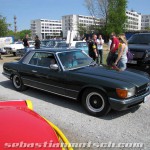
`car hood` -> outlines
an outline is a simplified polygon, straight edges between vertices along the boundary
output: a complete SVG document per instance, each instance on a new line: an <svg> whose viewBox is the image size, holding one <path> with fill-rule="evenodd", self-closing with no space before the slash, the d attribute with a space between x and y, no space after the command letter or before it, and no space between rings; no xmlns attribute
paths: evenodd
<svg viewBox="0 0 150 150"><path fill-rule="evenodd" d="M81 69L76 70L76 73L81 74L90 75L97 78L97 77L101 78L102 77L108 78L114 80L118 80L119 82L119 80L124 82L133 84L138 87L148 83L150 80L145 75L145 77L139 74L129 71L118 71L111 69L107 67L101 66L88 66L90 67L86 67Z"/></svg>
<svg viewBox="0 0 150 150"><path fill-rule="evenodd" d="M29 109L26 107L20 106L22 105L16 106L14 103L11 107L10 104L3 106L2 107L0 103L0 114L1 126L0 131L2 139L1 140L0 147L5 146L3 145L7 142L11 143L24 141L28 143L29 141L29 144L32 140L32 143L43 143L43 141L48 141L52 140L54 143L58 143L59 142L56 134L53 129L43 118L33 111ZM19 150L20 149L15 147L15 150ZM31 150L32 150L36 147L31 148L30 146Z"/></svg>
<svg viewBox="0 0 150 150"><path fill-rule="evenodd" d="M149 50L150 52L150 45L142 44L130 44L128 45L129 49L133 50L131 49L140 50Z"/></svg>

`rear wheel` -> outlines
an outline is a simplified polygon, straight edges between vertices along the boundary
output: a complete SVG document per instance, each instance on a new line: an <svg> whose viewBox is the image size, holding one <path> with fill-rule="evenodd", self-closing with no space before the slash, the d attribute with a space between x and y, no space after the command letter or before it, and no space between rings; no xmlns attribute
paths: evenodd
<svg viewBox="0 0 150 150"><path fill-rule="evenodd" d="M12 80L13 85L17 91L22 91L27 89L26 85L25 87L19 75L18 74L14 74L16 75L13 75Z"/></svg>
<svg viewBox="0 0 150 150"><path fill-rule="evenodd" d="M97 89L87 89L83 94L82 99L82 103L87 112L91 115L96 116L102 116L107 114L110 110L110 104L109 104L107 96L101 91Z"/></svg>

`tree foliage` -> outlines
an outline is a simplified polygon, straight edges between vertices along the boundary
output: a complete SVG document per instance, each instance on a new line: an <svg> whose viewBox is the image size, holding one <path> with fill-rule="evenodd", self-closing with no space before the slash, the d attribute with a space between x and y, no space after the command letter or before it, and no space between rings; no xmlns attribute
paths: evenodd
<svg viewBox="0 0 150 150"><path fill-rule="evenodd" d="M84 34L88 32L88 28L86 27L82 24L78 24L78 32L80 36L80 37L84 36Z"/></svg>
<svg viewBox="0 0 150 150"><path fill-rule="evenodd" d="M14 36L15 40L21 39L22 40L26 35L27 34L28 34L30 38L31 34L31 30L23 30L15 33L14 31L10 30L9 31L7 35L8 36Z"/></svg>
<svg viewBox="0 0 150 150"><path fill-rule="evenodd" d="M0 38L2 36L6 36L9 30L9 27L11 25L6 22L6 17L3 17L1 14L0 16Z"/></svg>
<svg viewBox="0 0 150 150"><path fill-rule="evenodd" d="M107 31L105 32L109 33L114 32L117 34L123 33L124 32L124 28L127 17L126 16L126 11L127 1L125 0L109 0L110 2L109 1L108 12L108 16Z"/></svg>
<svg viewBox="0 0 150 150"><path fill-rule="evenodd" d="M88 10L90 15L95 17L96 18L103 18L104 20L104 26L99 30L104 34L108 35L112 32L116 32L118 34L123 32L124 30L124 25L126 21L126 14L127 0L85 0L85 5L87 9Z"/></svg>

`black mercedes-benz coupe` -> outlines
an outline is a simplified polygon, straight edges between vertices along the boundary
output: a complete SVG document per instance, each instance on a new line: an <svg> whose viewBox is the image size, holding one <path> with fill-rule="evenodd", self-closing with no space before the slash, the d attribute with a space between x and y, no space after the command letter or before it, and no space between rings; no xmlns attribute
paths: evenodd
<svg viewBox="0 0 150 150"><path fill-rule="evenodd" d="M128 109L145 101L149 99L149 95L150 91L149 86L149 78L145 76L129 71L117 71L103 65L99 66L87 55L84 51L75 49L62 49L46 50L43 49L39 50L33 50L28 52L20 61L16 62L4 63L3 68L3 74L13 81L12 82L16 90L20 91L24 90L28 87L32 87L49 92L81 101L84 107L89 114L96 116L101 116L107 114L111 109L120 110L118 111Z"/></svg>

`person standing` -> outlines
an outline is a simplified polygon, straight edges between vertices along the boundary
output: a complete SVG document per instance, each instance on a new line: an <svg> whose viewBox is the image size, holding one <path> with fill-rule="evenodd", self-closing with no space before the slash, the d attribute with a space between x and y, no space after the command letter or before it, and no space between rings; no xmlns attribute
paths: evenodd
<svg viewBox="0 0 150 150"><path fill-rule="evenodd" d="M103 63L103 47L104 41L101 34L100 36L99 34L99 38L97 40L97 46L99 55L98 58L98 63L101 64Z"/></svg>
<svg viewBox="0 0 150 150"><path fill-rule="evenodd" d="M35 49L40 49L40 43L41 43L38 36L36 34L35 39Z"/></svg>
<svg viewBox="0 0 150 150"><path fill-rule="evenodd" d="M93 34L92 39L91 43L90 41L88 45L89 47L89 56L92 58L94 58L92 59L98 63L98 55L97 42L97 35L95 34Z"/></svg>
<svg viewBox="0 0 150 150"><path fill-rule="evenodd" d="M112 66L115 62L117 58L118 54L119 41L118 38L117 38L115 33L113 32L111 35L111 40L112 40L110 48L110 52L109 53L106 62L107 60L107 65Z"/></svg>
<svg viewBox="0 0 150 150"><path fill-rule="evenodd" d="M29 37L27 33L25 37L23 40L23 44L25 48L28 48L29 47L29 43L28 39Z"/></svg>
<svg viewBox="0 0 150 150"><path fill-rule="evenodd" d="M121 35L120 37L119 35L119 40L120 42L118 52L118 56L114 64L116 66L121 70L119 71L124 71L126 68L127 58L127 54L128 48L127 41L125 37L126 36Z"/></svg>
<svg viewBox="0 0 150 150"><path fill-rule="evenodd" d="M1 56L1 52L0 54L0 60L4 60L3 59Z"/></svg>

